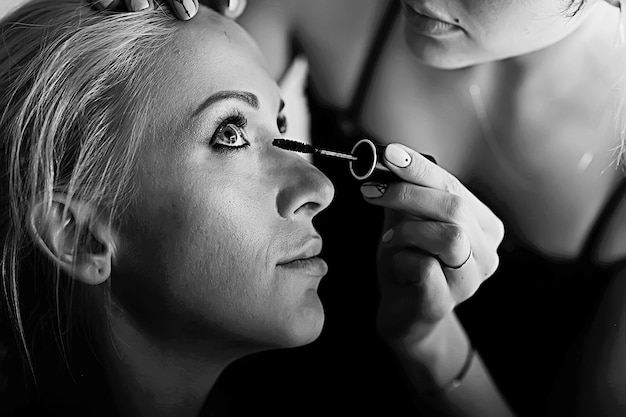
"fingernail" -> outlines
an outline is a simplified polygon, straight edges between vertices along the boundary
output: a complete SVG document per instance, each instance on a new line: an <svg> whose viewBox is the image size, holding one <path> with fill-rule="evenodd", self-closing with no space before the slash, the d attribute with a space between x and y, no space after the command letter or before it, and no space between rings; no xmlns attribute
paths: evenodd
<svg viewBox="0 0 626 417"><path fill-rule="evenodd" d="M360 188L361 192L364 197L372 199L379 198L385 194L387 188L387 184L375 182L368 182L363 184L362 184Z"/></svg>
<svg viewBox="0 0 626 417"><path fill-rule="evenodd" d="M387 243L391 241L393 237L394 233L394 229L392 228L391 228L384 233L381 239L383 243Z"/></svg>
<svg viewBox="0 0 626 417"><path fill-rule="evenodd" d="M180 18L184 18L191 19L195 15L196 11L196 7L193 0L175 0L173 3L177 13Z"/></svg>
<svg viewBox="0 0 626 417"><path fill-rule="evenodd" d="M141 11L146 9L150 7L150 4L148 0L131 0L131 10L136 11Z"/></svg>
<svg viewBox="0 0 626 417"><path fill-rule="evenodd" d="M239 5L239 0L230 0L227 7L229 11L234 12L232 11L236 11Z"/></svg>
<svg viewBox="0 0 626 417"><path fill-rule="evenodd" d="M409 154L403 149L399 146L395 144L391 144L386 147L384 155L385 159L392 164L398 167L403 168L408 166L411 162L411 158Z"/></svg>

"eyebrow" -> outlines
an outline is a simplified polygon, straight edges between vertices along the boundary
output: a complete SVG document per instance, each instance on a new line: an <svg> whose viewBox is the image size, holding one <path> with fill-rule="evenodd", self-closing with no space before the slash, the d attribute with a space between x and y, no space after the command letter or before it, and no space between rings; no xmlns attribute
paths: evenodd
<svg viewBox="0 0 626 417"><path fill-rule="evenodd" d="M259 108L259 101L258 97L254 94L249 92L244 91L230 90L224 90L213 94L203 101L193 114L194 117L197 116L209 107L217 102L231 99L235 99L241 101L258 110Z"/></svg>

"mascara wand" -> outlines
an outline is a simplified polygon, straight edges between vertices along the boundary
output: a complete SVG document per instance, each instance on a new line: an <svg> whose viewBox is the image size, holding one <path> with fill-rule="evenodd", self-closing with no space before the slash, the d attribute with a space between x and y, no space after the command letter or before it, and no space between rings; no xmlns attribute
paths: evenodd
<svg viewBox="0 0 626 417"><path fill-rule="evenodd" d="M274 139L272 143L275 146L287 150L301 153L314 154L351 161L356 161L357 157L347 153L320 148L304 143L292 140L284 139Z"/></svg>
<svg viewBox="0 0 626 417"><path fill-rule="evenodd" d="M353 147L351 153L347 153L320 148L304 143L287 139L278 138L273 140L272 144L277 147L286 150L296 152L321 155L338 159L347 160L351 175L357 180L362 181L376 181L390 183L400 179L382 163L384 156L386 145L376 144L368 139L360 139ZM438 162L431 156L426 154L421 154L435 164Z"/></svg>
<svg viewBox="0 0 626 417"><path fill-rule="evenodd" d="M387 168L380 161L384 152L384 146L378 146L368 139L363 139L357 142L350 153L341 152L327 149L320 148L304 143L292 140L278 138L273 140L272 144L277 147L290 151L319 155L348 161L348 167L352 176L359 181L373 181L377 180L389 182L398 180L398 178Z"/></svg>

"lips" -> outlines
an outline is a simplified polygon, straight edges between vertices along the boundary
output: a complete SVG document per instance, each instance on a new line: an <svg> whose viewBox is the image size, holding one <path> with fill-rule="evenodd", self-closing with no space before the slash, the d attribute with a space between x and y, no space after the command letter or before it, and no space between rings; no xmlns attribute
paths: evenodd
<svg viewBox="0 0 626 417"><path fill-rule="evenodd" d="M322 240L317 236L306 241L295 254L287 257L277 263L277 267L294 272L314 276L322 276L326 274L328 270L328 266L324 260L318 257L322 248Z"/></svg>
<svg viewBox="0 0 626 417"><path fill-rule="evenodd" d="M458 32L462 30L459 26L450 21L453 20L442 16L442 14L421 4L409 4L403 1L406 19L410 26L418 32L425 35L436 36L441 36Z"/></svg>
<svg viewBox="0 0 626 417"><path fill-rule="evenodd" d="M297 273L303 273L307 275L319 277L326 275L328 271L328 267L325 261L318 257L310 257L308 258L298 259L285 263L281 263L276 266L286 270Z"/></svg>

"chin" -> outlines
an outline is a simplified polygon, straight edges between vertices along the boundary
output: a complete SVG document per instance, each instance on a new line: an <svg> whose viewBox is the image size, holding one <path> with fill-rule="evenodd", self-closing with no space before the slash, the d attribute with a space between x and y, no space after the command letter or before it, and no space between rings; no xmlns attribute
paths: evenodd
<svg viewBox="0 0 626 417"><path fill-rule="evenodd" d="M410 45L413 54L420 63L426 66L444 70L451 70L460 69L483 63L483 62L477 59L473 59L454 53L449 53L436 48L423 45Z"/></svg>
<svg viewBox="0 0 626 417"><path fill-rule="evenodd" d="M325 315L320 300L316 297L317 301L313 303L310 300L307 305L301 306L291 319L291 321L285 343L285 347L296 347L305 345L313 342L320 336L324 325Z"/></svg>
<svg viewBox="0 0 626 417"><path fill-rule="evenodd" d="M423 58L421 57L417 57L420 62L424 65L430 67L443 70L456 70L465 68L473 66L478 64L482 62L464 61L456 59L447 59L439 57L434 58L430 57Z"/></svg>
<svg viewBox="0 0 626 417"><path fill-rule="evenodd" d="M416 59L426 66L440 69L449 70L460 69L483 63L489 61L485 59L481 59L468 51L464 51L457 43L457 48L454 48L454 44L448 44L444 41L432 39L425 36L417 36L409 32L406 35L406 41L409 48Z"/></svg>

